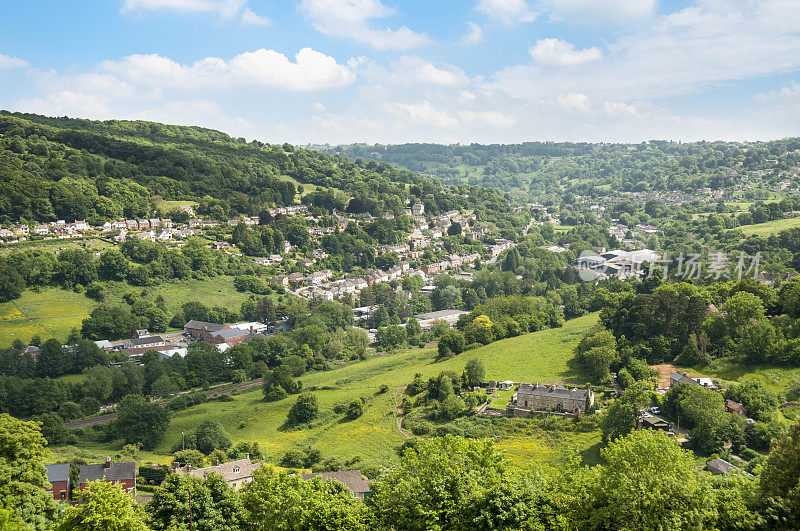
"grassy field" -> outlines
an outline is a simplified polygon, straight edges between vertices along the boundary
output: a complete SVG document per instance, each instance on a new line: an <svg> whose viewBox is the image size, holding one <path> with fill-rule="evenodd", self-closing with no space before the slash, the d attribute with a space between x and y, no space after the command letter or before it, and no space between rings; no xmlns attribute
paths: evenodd
<svg viewBox="0 0 800 531"><path fill-rule="evenodd" d="M33 335L39 334L44 340L51 338L65 339L73 327L80 328L82 322L99 304L82 294L57 288L46 288L39 291L26 290L20 298L14 301L0 304L0 347L10 346L17 337L26 343ZM174 312L185 302L191 300L201 301L208 306L221 306L239 312L242 302L249 298L249 294L236 291L233 285L233 276L218 276L213 278L171 282L145 288L131 286L121 282L110 282L106 284L110 295L109 304L125 304L122 298L125 293L133 291L140 292L144 290L148 299L153 300L160 294L164 297L170 312Z"/></svg>
<svg viewBox="0 0 800 531"><path fill-rule="evenodd" d="M81 323L98 304L82 294L57 288L45 288L37 292L29 290L25 291L20 298L14 301L0 304L0 347L9 346L17 338L25 343L34 335L38 334L45 340L53 337L65 339L72 327L80 327Z"/></svg>
<svg viewBox="0 0 800 531"><path fill-rule="evenodd" d="M781 219L759 224L747 225L740 227L745 236L755 235L765 237L787 229L800 227L800 217L795 217L793 218Z"/></svg>
<svg viewBox="0 0 800 531"><path fill-rule="evenodd" d="M395 448L406 439L397 430L392 393L378 393L381 385L387 384L391 389L408 384L418 372L426 378L447 370L461 372L469 359L477 358L483 361L488 379L510 379L541 382L580 381L580 377L569 368L572 350L583 332L596 322L596 315L590 315L567 323L563 328L539 332L497 342L441 362L435 362L436 349L412 349L373 357L365 361L344 365L330 371L307 374L301 378L306 389L314 388L321 416L308 427L294 429L284 426L288 411L296 397L270 403L263 402L261 390L257 390L234 396L231 402L211 402L174 414L166 438L153 453L144 453L141 458L163 463L169 463L171 450L181 440L181 433L190 432L200 421L211 418L219 421L235 440L258 441L265 450L269 460L277 462L288 449L313 447L321 449L324 458L337 457L344 459L360 456L362 465L381 465L396 459ZM567 444L586 451L599 441L599 433L593 432L561 436L552 441L532 433L502 440L500 445L515 462L522 463L533 458L554 459ZM98 457L118 451L122 446L121 440L107 445L94 443L80 444L81 451L70 448L56 449L56 455L66 457L81 452ZM364 416L350 422L332 412L334 406L361 397L366 400Z"/></svg>
<svg viewBox="0 0 800 531"><path fill-rule="evenodd" d="M36 249L50 252L54 252L70 248L78 248L95 252L103 251L113 247L113 244L101 239L93 237L85 238L54 239L30 241L0 245L0 253L4 254L14 252Z"/></svg>
<svg viewBox="0 0 800 531"><path fill-rule="evenodd" d="M800 381L800 368L773 366L750 367L725 359L713 360L708 366L691 369L692 372L727 381L734 382L749 379L760 381L764 386L774 391L783 392L793 383Z"/></svg>

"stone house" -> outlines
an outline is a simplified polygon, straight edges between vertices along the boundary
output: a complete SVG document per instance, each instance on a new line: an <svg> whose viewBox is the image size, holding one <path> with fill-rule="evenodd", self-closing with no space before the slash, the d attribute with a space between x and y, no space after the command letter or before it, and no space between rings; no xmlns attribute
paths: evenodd
<svg viewBox="0 0 800 531"><path fill-rule="evenodd" d="M589 389L569 389L561 385L532 384L522 383L519 387L514 404L515 412L520 409L522 415L526 411L551 411L576 414L585 412L594 402L594 393Z"/></svg>

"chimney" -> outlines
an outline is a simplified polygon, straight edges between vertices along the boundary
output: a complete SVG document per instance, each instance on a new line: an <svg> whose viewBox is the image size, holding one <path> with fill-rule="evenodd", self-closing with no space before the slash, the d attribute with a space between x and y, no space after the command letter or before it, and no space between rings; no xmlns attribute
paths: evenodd
<svg viewBox="0 0 800 531"><path fill-rule="evenodd" d="M109 469L111 464L111 457L109 456L108 458L107 456L104 464L104 468Z"/></svg>
<svg viewBox="0 0 800 531"><path fill-rule="evenodd" d="M252 325L250 325L249 329L251 336L253 333L254 329Z"/></svg>
<svg viewBox="0 0 800 531"><path fill-rule="evenodd" d="M246 458L249 462L250 458L250 454L248 453L246 453Z"/></svg>
<svg viewBox="0 0 800 531"><path fill-rule="evenodd" d="M220 466L220 462L218 457L216 460L216 465L217 467Z"/></svg>

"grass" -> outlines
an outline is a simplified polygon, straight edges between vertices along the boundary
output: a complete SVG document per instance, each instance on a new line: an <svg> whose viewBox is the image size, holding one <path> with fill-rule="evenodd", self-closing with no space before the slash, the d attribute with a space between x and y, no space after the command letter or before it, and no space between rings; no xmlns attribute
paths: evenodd
<svg viewBox="0 0 800 531"><path fill-rule="evenodd" d="M18 300L0 304L0 346L9 346L17 338L27 344L32 336L38 334L45 340L53 337L65 339L73 327L80 327L81 323L98 304L83 294L57 288L44 288L38 291L26 290Z"/></svg>
<svg viewBox="0 0 800 531"><path fill-rule="evenodd" d="M0 248L0 253L6 253L17 252L36 249L48 252L54 252L70 248L77 248L94 252L99 252L115 247L112 243L102 239L94 237L88 237L86 238L52 239L28 241L2 245Z"/></svg>
<svg viewBox="0 0 800 531"><path fill-rule="evenodd" d="M288 410L296 399L295 395L273 403L263 403L261 390L235 395L230 402L210 402L174 414L164 441L151 453L142 454L142 459L168 464L172 448L181 441L181 433L191 432L202 420L211 419L219 421L234 440L258 441L270 461L277 463L288 449L320 448L324 458L335 457L345 459L360 456L362 465L384 465L396 459L395 449L406 439L397 431L392 393L379 393L379 388L386 383L391 389L408 384L419 371L425 379L446 370L460 372L472 357L483 361L488 379L509 379L544 382L566 381L579 382L579 377L568 366L575 345L583 333L597 321L594 314L568 322L563 328L538 332L494 343L437 363L435 349L410 349L373 357L365 361L345 364L333 370L307 374L302 377L304 388L317 388L314 392L319 405L320 416L307 427L295 429L285 426ZM512 460L519 462L540 457L549 459L558 454L565 440L562 436L557 445L530 434L501 442L500 448L507 449ZM364 416L349 422L332 411L336 403L347 403L362 396L366 401ZM106 445L94 443L81 444L81 450L100 456L120 450L123 442L117 441ZM569 443L585 450L599 441L599 433L566 435ZM68 448L57 451L75 452Z"/></svg>
<svg viewBox="0 0 800 531"><path fill-rule="evenodd" d="M784 392L791 384L800 380L800 368L795 368L779 366L765 366L752 367L744 365L737 361L730 359L719 359L714 361L709 365L691 370L700 374L730 382L735 382L747 379L757 380L766 387L777 392Z"/></svg>
<svg viewBox="0 0 800 531"><path fill-rule="evenodd" d="M0 304L0 348L8 346L16 339L21 339L25 344L34 335L38 334L45 340L54 337L62 340L66 338L73 327L80 328L82 322L99 304L83 294L57 288L44 288L38 291L26 290L18 300ZM123 282L105 282L109 293L108 303L124 305L123 294L133 291L138 292L145 291L148 299L153 300L160 294L165 298L169 311L174 313L185 302L191 300L202 301L207 307L220 306L239 312L242 302L249 298L250 294L236 291L233 285L233 276L218 276L211 278L170 282L144 288L131 286Z"/></svg>
<svg viewBox="0 0 800 531"><path fill-rule="evenodd" d="M763 223L743 226L740 227L745 236L755 235L765 237L770 235L779 233L780 231L792 228L800 227L800 217L795 217L793 218L789 218L771 221Z"/></svg>

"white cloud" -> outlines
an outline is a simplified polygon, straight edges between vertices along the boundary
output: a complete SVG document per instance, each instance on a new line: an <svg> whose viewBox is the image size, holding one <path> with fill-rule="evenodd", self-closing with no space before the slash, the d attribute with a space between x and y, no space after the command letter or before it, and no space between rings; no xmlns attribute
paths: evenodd
<svg viewBox="0 0 800 531"><path fill-rule="evenodd" d="M415 32L405 26L395 29L386 28L381 30L370 28L370 19L383 18L395 14L396 10L386 6L378 0L301 0L299 5L301 10L311 22L314 29L326 35L343 38L350 38L369 45L377 49L391 49L404 50L427 44L431 41L427 35Z"/></svg>
<svg viewBox="0 0 800 531"><path fill-rule="evenodd" d="M525 0L479 0L475 8L479 12L483 13L507 25L511 25L520 22L531 22L535 20L537 15L530 7Z"/></svg>
<svg viewBox="0 0 800 531"><path fill-rule="evenodd" d="M567 112L585 112L590 110L589 99L587 95L582 93L569 93L565 94L561 94L557 95L556 100L557 105L563 110Z"/></svg>
<svg viewBox="0 0 800 531"><path fill-rule="evenodd" d="M789 85L776 90L757 94L755 97L756 100L762 102L767 102L779 100L791 100L796 98L800 100L800 82L795 81L791 81Z"/></svg>
<svg viewBox="0 0 800 531"><path fill-rule="evenodd" d="M598 48L594 47L578 50L572 44L560 39L549 38L536 41L538 42L530 49L531 56L539 63L545 65L554 65L561 66L576 65L596 61L602 58L602 54Z"/></svg>
<svg viewBox="0 0 800 531"><path fill-rule="evenodd" d="M612 116L627 115L634 116L638 114L636 106L622 102L605 101L603 106L603 110L607 115Z"/></svg>
<svg viewBox="0 0 800 531"><path fill-rule="evenodd" d="M246 85L283 89L293 91L310 91L343 87L355 82L355 74L346 66L338 64L334 58L305 47L295 55L295 62L290 61L285 55L274 50L261 49L251 52L244 52L227 61L220 58L208 57L189 65L182 65L168 58L154 54L129 56L120 61L104 61L101 66L103 70L113 73L135 83L193 90L199 90L207 88Z"/></svg>
<svg viewBox="0 0 800 531"><path fill-rule="evenodd" d="M386 105L390 110L403 115L416 123L444 128L447 127L453 127L459 124L458 120L450 115L447 111L437 109L427 100L422 102L409 104L403 103L394 103Z"/></svg>
<svg viewBox="0 0 800 531"><path fill-rule="evenodd" d="M312 110L316 112L325 112L326 108L324 104L320 102L315 102L312 106Z"/></svg>
<svg viewBox="0 0 800 531"><path fill-rule="evenodd" d="M434 65L429 61L420 57L414 56L405 56L397 60L392 62L392 69L395 75L395 82L398 84L425 84L445 86L464 86L470 81L461 69L453 65L445 63L438 67Z"/></svg>
<svg viewBox="0 0 800 531"><path fill-rule="evenodd" d="M262 15L259 15L251 10L250 8L245 8L241 15L241 21L246 24L249 24L261 26L267 26L271 24L271 20L267 17Z"/></svg>
<svg viewBox="0 0 800 531"><path fill-rule="evenodd" d="M0 70L7 69L24 67L29 66L27 62L19 58L14 57L2 54L0 54Z"/></svg>
<svg viewBox="0 0 800 531"><path fill-rule="evenodd" d="M545 4L550 6L552 18L556 20L566 20L592 24L603 23L620 23L655 16L657 0L545 0Z"/></svg>
<svg viewBox="0 0 800 531"><path fill-rule="evenodd" d="M36 113L51 116L77 116L94 119L107 119L113 117L106 97L66 90L51 93L41 98L22 98L17 103L17 109L22 112Z"/></svg>
<svg viewBox="0 0 800 531"><path fill-rule="evenodd" d="M470 28L468 33L467 33L461 38L460 43L466 46L474 46L483 41L483 31L481 26L470 21L466 22Z"/></svg>
<svg viewBox="0 0 800 531"><path fill-rule="evenodd" d="M482 112L470 111L459 111L459 116L466 124L487 125L492 127L507 128L517 124L517 119L513 116L496 111L486 111Z"/></svg>
<svg viewBox="0 0 800 531"><path fill-rule="evenodd" d="M187 13L198 12L205 12L218 13L221 17L230 18L238 14L246 4L246 0L125 0L122 11L164 10L169 10Z"/></svg>

